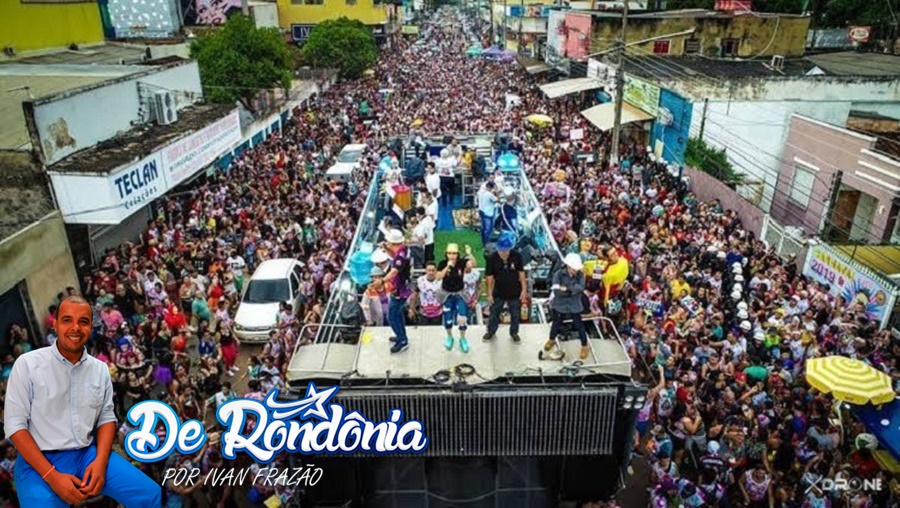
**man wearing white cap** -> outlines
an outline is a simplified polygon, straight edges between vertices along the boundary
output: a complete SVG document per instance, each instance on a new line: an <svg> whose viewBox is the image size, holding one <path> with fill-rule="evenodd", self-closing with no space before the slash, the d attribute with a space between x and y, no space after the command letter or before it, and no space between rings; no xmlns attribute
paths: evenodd
<svg viewBox="0 0 900 508"><path fill-rule="evenodd" d="M395 335L392 339L395 343L391 348L391 353L399 353L408 349L408 338L406 333L404 309L411 294L408 283L411 269L408 251L404 243L404 237L401 231L396 229L390 229L385 235L385 241L380 248L373 253L372 260L378 267L387 272L383 279L390 284L391 291L388 310L388 322Z"/></svg>
<svg viewBox="0 0 900 508"><path fill-rule="evenodd" d="M585 278L583 272L583 265L580 255L576 253L568 253L564 259L565 267L554 274L552 287L553 295L551 306L554 313L549 340L545 343L544 350L549 352L556 343L556 339L562 331L563 322L571 318L578 333L581 344L581 348L579 356L582 360L587 358L590 353L586 331L580 315L583 313L582 296L585 286Z"/></svg>

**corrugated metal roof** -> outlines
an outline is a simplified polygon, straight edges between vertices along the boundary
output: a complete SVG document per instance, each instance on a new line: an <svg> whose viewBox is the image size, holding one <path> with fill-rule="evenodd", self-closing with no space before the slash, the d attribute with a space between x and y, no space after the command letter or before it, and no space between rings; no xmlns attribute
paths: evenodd
<svg viewBox="0 0 900 508"><path fill-rule="evenodd" d="M900 57L886 54L849 51L808 56L807 59L830 74L834 75L857 76L895 76L900 75Z"/></svg>
<svg viewBox="0 0 900 508"><path fill-rule="evenodd" d="M855 260L864 265L885 275L889 276L900 274L900 246L894 245L870 246L838 245L833 245L833 247L841 251L851 259Z"/></svg>

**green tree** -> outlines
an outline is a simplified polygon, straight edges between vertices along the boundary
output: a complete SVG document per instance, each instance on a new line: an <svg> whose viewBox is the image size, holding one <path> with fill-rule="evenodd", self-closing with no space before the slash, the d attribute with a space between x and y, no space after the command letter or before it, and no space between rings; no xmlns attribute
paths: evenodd
<svg viewBox="0 0 900 508"><path fill-rule="evenodd" d="M234 15L218 30L211 30L194 41L191 46L191 56L198 61L205 99L219 103L232 103L239 100L249 111L254 111L252 100L260 91L279 87L287 89L291 84L291 72L293 64L290 52L280 32L274 28L257 28L251 19L243 15Z"/></svg>
<svg viewBox="0 0 900 508"><path fill-rule="evenodd" d="M741 183L744 179L744 175L736 171L728 159L727 153L725 149L715 149L700 139L691 137L688 141L685 154L685 164L705 172L726 183Z"/></svg>
<svg viewBox="0 0 900 508"><path fill-rule="evenodd" d="M330 20L317 24L311 31L301 50L304 62L315 67L337 67L342 78L353 78L358 77L375 63L377 56L377 48L375 41L368 28L359 21L342 17L335 20Z"/></svg>

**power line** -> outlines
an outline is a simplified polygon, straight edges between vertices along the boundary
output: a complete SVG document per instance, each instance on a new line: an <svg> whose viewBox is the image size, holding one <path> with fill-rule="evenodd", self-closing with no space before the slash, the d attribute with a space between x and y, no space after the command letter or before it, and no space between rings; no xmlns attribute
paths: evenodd
<svg viewBox="0 0 900 508"><path fill-rule="evenodd" d="M734 146L714 137L710 137L714 140L718 142L721 146L730 148L737 152L749 165L761 170L764 177L762 183L764 190L767 186L772 189L774 194L780 194L786 196L790 199L790 194L783 190L778 188L776 180L775 184L768 181L764 175L771 175L771 169L767 167L756 158L740 150L736 150ZM805 217L801 217L787 207L787 205L778 203L773 195L772 205L783 211L785 216L791 216L800 223L806 225L807 223ZM821 205L826 214L831 208L831 194L830 192L825 200L822 196L817 196L819 200L814 200L816 204ZM870 220L864 229L865 236L869 238L875 239L877 243L884 242L882 238L872 233L873 224ZM759 150L774 158L778 161L790 165L796 165L793 161L786 161L781 158L763 150ZM829 182L819 179L818 174L814 173L813 178L821 183L824 183L827 188L833 189L833 182ZM739 139L735 134L716 122L709 121L719 127L724 131ZM832 209L832 218L825 217L831 226L836 227L833 221L835 210ZM799 151L811 154L818 160L817 156L799 147L793 147ZM814 186L810 188L808 199L812 199L814 190ZM818 225L808 226L818 234ZM839 217L848 220L852 223L854 219L844 216ZM855 156L860 155L844 150L844 152ZM785 142L786 145L793 146L790 142ZM838 169L824 161L823 161L831 167ZM655 75L651 68L651 75ZM646 70L648 67L641 67Z"/></svg>

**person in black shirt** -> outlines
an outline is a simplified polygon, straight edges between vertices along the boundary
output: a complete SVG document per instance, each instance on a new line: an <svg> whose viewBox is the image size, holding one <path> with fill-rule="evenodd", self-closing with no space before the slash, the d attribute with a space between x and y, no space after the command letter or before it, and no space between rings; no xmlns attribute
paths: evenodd
<svg viewBox="0 0 900 508"><path fill-rule="evenodd" d="M469 351L469 346L465 335L468 322L468 306L462 295L464 287L464 277L466 266L471 263L474 268L476 263L470 247L466 245L466 257L460 257L458 244L447 244L445 259L440 262L437 267L438 271L436 278L441 281L441 298L443 302L443 321L446 332L445 346L448 350L452 350L454 342L452 331L454 323L458 326L460 334L460 348L464 354Z"/></svg>
<svg viewBox="0 0 900 508"><path fill-rule="evenodd" d="M499 326L501 312L507 307L511 316L510 336L513 341L517 343L521 340L518 334L521 314L521 304L527 302L526 286L524 265L520 254L512 249L515 243L514 236L508 232L504 232L500 237L496 245L498 250L487 259L486 274L488 300L491 306L487 333L482 337L485 342L493 339Z"/></svg>

